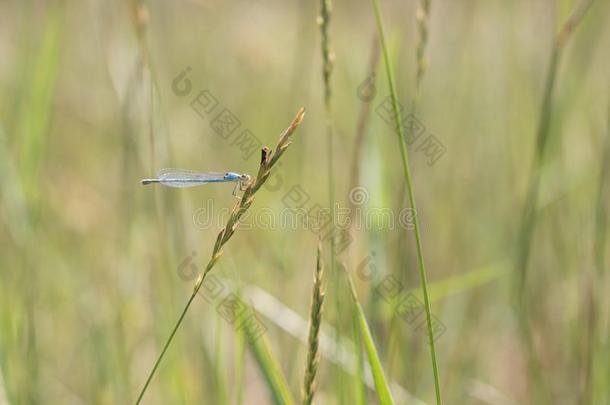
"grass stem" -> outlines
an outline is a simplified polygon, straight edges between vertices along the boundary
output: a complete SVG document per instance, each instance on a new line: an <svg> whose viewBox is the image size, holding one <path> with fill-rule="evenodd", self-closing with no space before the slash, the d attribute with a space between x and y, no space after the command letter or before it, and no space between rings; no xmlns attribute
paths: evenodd
<svg viewBox="0 0 610 405"><path fill-rule="evenodd" d="M399 143L402 160L402 168L410 206L418 214L413 187L412 178L409 165L409 159L403 127L400 121L400 112L392 69L383 29L382 17L378 0L372 0L375 13L388 82L394 115L395 123L399 139ZM426 316L427 330L435 388L436 402L438 405L442 404L436 351L434 337L432 327L432 321L430 305L427 288L427 280L419 220L419 214L413 215L413 221L416 243L417 256L419 265L419 272Z"/></svg>
<svg viewBox="0 0 610 405"><path fill-rule="evenodd" d="M563 51L568 39L579 24L592 4L594 0L583 0L564 24L555 38L548 66L537 131L534 155L519 229L515 257L514 269L515 275L514 296L516 300L516 314L521 338L528 356L528 369L535 383L536 391L539 396L538 401L548 401L549 389L545 388L546 383L541 371L537 357L537 352L532 334L532 326L528 317L529 311L527 299L526 285L528 269L528 264L533 244L533 237L537 216L538 197L541 179L541 174L551 133L552 111L552 104L558 69Z"/></svg>

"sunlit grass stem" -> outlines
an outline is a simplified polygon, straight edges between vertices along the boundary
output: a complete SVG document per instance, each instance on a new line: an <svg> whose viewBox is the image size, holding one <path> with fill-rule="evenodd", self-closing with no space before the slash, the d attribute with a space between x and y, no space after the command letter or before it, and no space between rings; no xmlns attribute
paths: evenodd
<svg viewBox="0 0 610 405"><path fill-rule="evenodd" d="M413 221L420 278L426 316L427 331L432 365L435 388L436 402L440 405L442 402L441 398L440 383L434 337L432 327L432 318L427 288L427 278L424 259L419 220L419 212L417 209L409 163L409 159L403 127L400 121L400 111L392 69L383 29L382 17L378 0L372 0L375 13L386 71L394 115L395 125L399 140L399 144L402 160L402 168L410 206L417 214L413 216Z"/></svg>
<svg viewBox="0 0 610 405"><path fill-rule="evenodd" d="M410 204L412 209L417 213L419 213L415 200L415 193L413 189L413 182L411 178L411 171L409 167L409 155L405 138L404 129L400 121L400 112L392 68L383 30L383 23L378 0L372 0L377 24L386 71L394 115L396 129L398 133L398 142L400 146L400 154L402 158L402 168ZM415 233L415 241L417 249L417 259L419 263L419 274L426 313L426 323L428 334L428 341L430 348L430 355L434 380L434 386L436 397L436 403L441 405L441 392L436 354L436 349L432 327L432 314L430 308L430 301L428 297L428 286L419 221L419 214L413 215L413 226Z"/></svg>

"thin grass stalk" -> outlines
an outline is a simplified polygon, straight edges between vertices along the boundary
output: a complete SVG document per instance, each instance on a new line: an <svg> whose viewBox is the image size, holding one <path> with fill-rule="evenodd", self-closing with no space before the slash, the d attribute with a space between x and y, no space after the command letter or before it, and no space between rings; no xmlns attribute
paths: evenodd
<svg viewBox="0 0 610 405"><path fill-rule="evenodd" d="M590 299L589 303L590 307L589 312L588 351L585 366L585 378L581 400L584 403L605 402L602 398L598 396L596 384L596 353L604 353L603 343L608 341L603 335L603 326L601 322L604 318L604 308L608 308L604 303L605 296L604 292L606 269L606 251L608 216L607 205L610 200L610 188L608 184L610 176L610 102L608 108L608 118L604 143L602 150L601 166L595 211L595 220L593 254L595 266L595 271L589 284ZM598 391L603 392L604 386Z"/></svg>
<svg viewBox="0 0 610 405"><path fill-rule="evenodd" d="M606 271L606 252L605 248L607 239L607 230L608 220L607 205L610 198L610 187L609 183L610 179L610 104L609 102L608 119L606 133L602 155L602 164L600 173L596 209L596 221L594 249L595 266L598 274L603 275Z"/></svg>
<svg viewBox="0 0 610 405"><path fill-rule="evenodd" d="M331 78L334 62L334 55L331 49L329 32L332 9L332 4L331 0L321 0L320 4L321 8L318 21L320 26L321 34L322 66L324 94L325 122L327 146L328 181L329 181L328 187L329 203L333 226L335 222L335 190L334 161L333 128L332 97ZM331 272L334 272L335 266L335 240L331 236L330 240L331 252Z"/></svg>
<svg viewBox="0 0 610 405"><path fill-rule="evenodd" d="M134 197L131 186L123 180L132 176L139 162L138 155L140 149L134 136L138 131L133 109L137 102L137 98L140 92L148 58L144 54L144 50L140 46L140 51L137 55L137 64L130 70L125 89L124 97L119 97L120 103L120 122L121 140L120 178L116 183L120 185L118 200L122 202L117 223L117 235L121 235L116 240L116 251L123 251L129 244L129 236L132 225L133 214L132 210ZM112 381L115 386L117 400L129 397L132 387L131 379L129 371L129 355L125 343L125 306L123 297L120 290L115 288L108 288L106 293L112 298L114 314L114 328L116 332L112 346L115 350L118 364L116 374ZM142 12L138 10L146 10L145 6L131 0L129 6L130 18L140 41L140 31L144 32L146 23L141 17ZM113 286L116 282L112 280L107 286ZM103 380L96 385L103 387ZM122 270L117 265L117 273ZM116 255L117 263L120 256Z"/></svg>
<svg viewBox="0 0 610 405"><path fill-rule="evenodd" d="M262 155L258 173L255 179L248 185L241 198L236 204L232 211L225 227L219 232L209 261L204 270L199 276L194 286L192 293L167 340L150 373L137 399L136 404L140 403L157 369L196 295L199 291L207 275L212 269L223 253L222 249L232 236L237 228L242 217L252 204L256 193L270 176L271 170L291 143L290 139L293 134L304 118L305 109L301 108L288 128L281 134L277 145L275 151L271 151L267 146L262 149Z"/></svg>
<svg viewBox="0 0 610 405"><path fill-rule="evenodd" d="M141 83L148 86L149 108L147 116L150 170L154 170L157 166L158 151L164 151L166 160L172 161L172 150L170 140L165 129L157 130L160 126L166 128L166 120L160 97L159 81L148 38L150 15L149 9L144 0L129 0L130 17L138 45L138 59L134 74ZM175 214L174 218L182 218L183 207L179 202L180 195L173 193L161 193L159 189L153 190L158 230L157 235L165 235L170 227L167 223L168 219L161 213L170 212ZM158 238L161 267L166 266L174 262L172 258L177 247L184 246L184 221L173 220L171 224L171 230L175 236L173 246L167 246L162 238ZM143 81L147 78L147 83Z"/></svg>
<svg viewBox="0 0 610 405"><path fill-rule="evenodd" d="M564 24L555 38L547 73L547 77L541 106L539 123L537 131L534 159L531 169L519 233L519 243L516 266L517 278L516 293L521 296L527 275L527 266L531 250L531 241L536 219L536 208L539 190L541 165L543 164L549 138L552 115L552 103L558 67L566 44L571 35L582 20L595 0L583 0Z"/></svg>
<svg viewBox="0 0 610 405"><path fill-rule="evenodd" d="M543 162L550 130L551 116L551 107L557 72L562 49L555 46L552 51L547 73L547 78L541 108L539 125L537 133L536 147L529 182L519 233L517 249L515 260L516 281L514 293L517 301L517 320L521 337L527 356L528 369L538 393L538 400L544 402L549 401L547 384L540 371L540 366L532 334L532 329L528 317L528 305L525 301L526 294L525 288L529 258L531 252L533 233L535 226L541 167Z"/></svg>
<svg viewBox="0 0 610 405"><path fill-rule="evenodd" d="M334 64L334 54L331 48L330 29L330 25L332 13L332 0L320 0L320 14L318 18L318 23L320 27L321 39L323 93L325 116L325 122L327 149L328 202L333 229L336 223L335 200L335 192L336 186L334 170L334 142L333 125L332 92L331 80ZM341 314L341 305L339 293L338 278L336 274L336 247L335 240L331 230L331 235L329 239L330 249L330 275L335 278L334 287L334 300L337 317ZM339 394L340 400L342 400L342 380L340 372L336 386ZM340 327L337 327L336 342L339 342L341 336L340 331Z"/></svg>
<svg viewBox="0 0 610 405"><path fill-rule="evenodd" d="M429 17L431 5L431 0L420 0L416 10L416 22L418 34L418 41L416 49L416 63L417 67L416 71L415 86L412 99L411 114L416 115L421 95L421 87L424 75L428 66L428 62L426 54L426 50L428 42L429 22ZM400 344L400 338L399 333L394 333L399 320L394 318L391 322L389 330L389 340L388 344L387 357L389 361L388 370L388 376L391 377L392 375L394 361L398 362L399 357L394 355L394 350L398 349ZM405 184L403 184L401 188L399 207L404 203ZM403 234L401 239L399 236L398 244L403 243L402 238L407 243L406 235ZM410 346L407 350L411 350Z"/></svg>
<svg viewBox="0 0 610 405"><path fill-rule="evenodd" d="M329 206L334 213L334 195L335 191L333 143L332 112L332 98L331 77L334 65L334 55L331 49L329 32L332 9L332 4L331 0L321 0L320 5L320 15L318 21L320 26L321 34L322 67L324 94L325 122L326 130L328 161L329 197ZM331 249L332 260L334 261L335 250L333 237L331 239Z"/></svg>
<svg viewBox="0 0 610 405"><path fill-rule="evenodd" d="M153 69L150 52L150 48L147 39L148 25L150 17L146 4L141 0L130 0L129 4L131 21L133 26L138 44L139 53L138 69L142 75L148 69L150 76L149 86L150 104L150 109L148 118L149 130L149 137L150 149L149 160L152 168L156 168L155 143L155 137L153 119L155 115L155 108L154 104L157 85Z"/></svg>
<svg viewBox="0 0 610 405"><path fill-rule="evenodd" d="M515 276L514 295L516 299L517 320L522 341L528 354L528 369L538 388L539 400L548 401L549 390L544 388L546 384L541 372L532 335L532 329L528 317L528 306L526 300L527 295L525 290L527 277L529 259L531 252L533 235L537 216L537 206L540 183L541 171L548 146L552 116L552 103L558 69L566 43L595 0L583 0L564 24L555 38L549 62L541 107L533 161L530 173L528 186L518 234L514 267Z"/></svg>
<svg viewBox="0 0 610 405"><path fill-rule="evenodd" d="M403 173L408 195L410 207L418 214L415 198L412 179L409 164L409 158L404 133L404 129L400 121L400 112L393 73L384 35L382 17L378 0L372 0L384 59L394 114L395 124L399 139L399 143L402 160ZM432 321L430 305L427 288L427 278L425 266L419 221L419 215L413 215L413 221L416 243L417 256L419 265L419 272L426 316L427 330L435 388L436 401L438 405L442 403L440 387L440 381L437 363L437 358L434 337L432 327Z"/></svg>
<svg viewBox="0 0 610 405"><path fill-rule="evenodd" d="M315 379L319 362L319 336L322 314L324 299L325 295L322 284L323 268L321 254L321 247L319 243L317 250L317 254L316 271L314 275L312 296L310 310L310 316L307 359L304 380L302 399L303 405L310 405L313 400L315 388Z"/></svg>
<svg viewBox="0 0 610 405"><path fill-rule="evenodd" d="M517 280L516 293L521 296L526 279L527 268L527 264L529 260L533 230L536 217L536 206L539 192L540 174L540 170L546 149L549 132L551 117L551 104L559 61L560 57L561 49L554 47L552 51L551 58L549 64L541 109L540 118L537 134L536 147L524 206L519 234L519 245L516 260Z"/></svg>
<svg viewBox="0 0 610 405"><path fill-rule="evenodd" d="M127 97L122 101L122 106L125 131L123 136L125 153L123 157L125 169L121 172L123 176L130 173L134 166L134 162L140 161L132 156L137 150L147 150L140 145L136 145L135 139L131 136L133 123L130 112L133 100L137 96L148 96L147 110L143 116L148 137L148 157L147 161L149 170L153 171L157 166L158 157L161 151L161 160L172 161L172 146L166 130L166 119L162 106L157 72L152 49L148 38L151 18L150 10L145 0L128 0L127 5L130 19L137 45L137 59L128 87ZM183 205L179 203L181 197L175 193L164 193L156 188L152 190L157 230L155 242L158 246L156 263L160 270L174 263L176 248L184 246L185 227L182 218ZM171 273L164 271L160 271L153 281L153 293L160 301L165 298L160 292L159 286L165 285L171 281ZM173 234L173 245L168 245L162 235ZM130 390L131 381L127 379L119 379L124 381L125 389ZM130 194L124 186L125 198L129 198ZM173 213L173 220L164 213ZM181 385L185 380L179 379ZM130 204L126 204L126 211ZM119 345L119 350L124 350Z"/></svg>

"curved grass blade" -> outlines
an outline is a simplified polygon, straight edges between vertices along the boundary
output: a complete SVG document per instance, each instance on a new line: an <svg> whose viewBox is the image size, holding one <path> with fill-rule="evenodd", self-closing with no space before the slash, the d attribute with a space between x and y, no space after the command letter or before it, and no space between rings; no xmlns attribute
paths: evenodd
<svg viewBox="0 0 610 405"><path fill-rule="evenodd" d="M376 349L364 313L360 304L353 284L349 273L345 271L349 284L353 300L356 307L356 312L357 320L365 350L370 364L374 382L376 389L380 405L393 405L394 401L388 384Z"/></svg>
<svg viewBox="0 0 610 405"><path fill-rule="evenodd" d="M278 361L271 348L265 334L252 338L251 337L256 336L258 331L253 329L251 322L244 322L244 332L254 358L262 373L272 396L273 403L279 405L293 405L295 402L289 389L288 384L282 371Z"/></svg>
<svg viewBox="0 0 610 405"><path fill-rule="evenodd" d="M364 360L362 350L362 339L359 326L360 325L358 311L354 308L352 311L352 336L354 352L354 356L356 360L356 365L354 377L354 405L366 405L367 393L367 388L364 382L365 381Z"/></svg>

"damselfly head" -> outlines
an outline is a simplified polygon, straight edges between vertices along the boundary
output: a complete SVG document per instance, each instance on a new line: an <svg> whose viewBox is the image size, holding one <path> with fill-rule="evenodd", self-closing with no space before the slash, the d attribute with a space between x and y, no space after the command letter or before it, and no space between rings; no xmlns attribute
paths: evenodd
<svg viewBox="0 0 610 405"><path fill-rule="evenodd" d="M251 181L251 177L247 174L243 174L239 175L239 187L242 191L246 190L248 186L249 186Z"/></svg>

